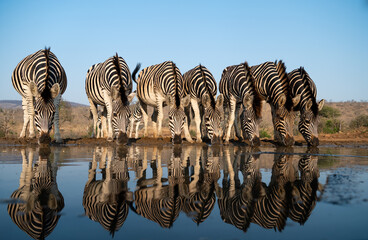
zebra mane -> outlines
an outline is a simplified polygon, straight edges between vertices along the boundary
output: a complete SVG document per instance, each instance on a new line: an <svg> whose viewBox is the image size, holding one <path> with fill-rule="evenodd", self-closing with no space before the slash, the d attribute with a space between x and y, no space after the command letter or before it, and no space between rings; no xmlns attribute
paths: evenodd
<svg viewBox="0 0 368 240"><path fill-rule="evenodd" d="M275 63L277 70L278 73L282 83L287 85L286 92L286 101L285 106L288 111L291 111L293 107L292 95L291 94L291 89L288 76L286 72L286 68L285 63L281 60L278 62L276 59ZM280 69L277 68L277 64L280 64Z"/></svg>
<svg viewBox="0 0 368 240"><path fill-rule="evenodd" d="M45 103L46 102L47 102L52 98L50 89L48 85L49 76L50 62L49 54L50 52L50 46L49 48L45 47L44 52L46 64L45 62L45 86L41 94L41 96Z"/></svg>
<svg viewBox="0 0 368 240"><path fill-rule="evenodd" d="M205 86L206 91L208 94L210 98L212 108L215 108L216 103L213 95L211 94L207 84L206 77L201 64L199 64L199 67L201 74L204 86Z"/></svg>
<svg viewBox="0 0 368 240"><path fill-rule="evenodd" d="M255 112L257 118L261 118L262 108L262 99L259 94L256 90L255 83L255 81L252 74L251 73L250 68L246 60L244 63L245 68L247 71L247 77L249 77L251 84L251 85L253 92L253 103L252 105Z"/></svg>
<svg viewBox="0 0 368 240"><path fill-rule="evenodd" d="M115 56L113 56L113 63L117 71L119 81L120 85L120 89L119 90L121 97L122 102L125 104L126 104L128 100L126 94L125 95L125 90L124 88L121 70L121 66L120 65L118 53L117 52Z"/></svg>
<svg viewBox="0 0 368 240"><path fill-rule="evenodd" d="M174 62L171 62L172 66L173 73L174 77L175 89L175 101L176 107L179 107L180 105L180 98L178 90L178 82L176 70L176 66Z"/></svg>
<svg viewBox="0 0 368 240"><path fill-rule="evenodd" d="M318 105L314 96L313 90L310 84L311 84L309 80L308 79L309 75L308 74L305 70L304 67L300 67L299 70L304 86L306 86L308 89L312 94L312 105L311 109L315 117L318 113Z"/></svg>

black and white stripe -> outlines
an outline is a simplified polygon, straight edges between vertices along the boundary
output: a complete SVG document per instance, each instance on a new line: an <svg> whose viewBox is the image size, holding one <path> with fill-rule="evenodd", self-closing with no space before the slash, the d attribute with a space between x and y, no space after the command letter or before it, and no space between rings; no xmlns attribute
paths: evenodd
<svg viewBox="0 0 368 240"><path fill-rule="evenodd" d="M303 67L298 68L289 73L288 74L292 97L300 95L300 101L294 108L295 111L300 111L300 120L298 126L299 131L301 132L308 145L315 146L319 145L318 134L318 112L322 109L324 104L324 99L317 103L316 100L317 90L315 84Z"/></svg>
<svg viewBox="0 0 368 240"><path fill-rule="evenodd" d="M172 138L174 143L181 143L181 133L184 128L185 137L188 141L193 142L188 131L188 128L183 125L187 124L184 109L190 102L190 96L184 97L184 87L182 75L174 63L170 61L167 61L162 63L145 68L139 73L137 81L137 95L140 102L143 116L145 130L144 131L144 136L147 136L147 125L148 121L147 106L154 106L154 111L152 118L154 125L154 137L162 137L162 131L163 109L164 104L169 105L169 126ZM133 73L133 79L135 79L135 75Z"/></svg>
<svg viewBox="0 0 368 240"><path fill-rule="evenodd" d="M111 57L104 62L93 65L87 72L85 87L87 96L90 103L90 108L93 116L94 126L93 128L95 132L98 116L97 109L97 105L104 106L106 107L108 140L112 141L115 135L120 143L127 140L127 135L128 121L130 116L129 103L134 96L131 94L132 90L132 83L130 71L124 59L116 54L115 56ZM95 133L93 132L93 137Z"/></svg>
<svg viewBox="0 0 368 240"><path fill-rule="evenodd" d="M201 120L205 120L204 121L208 135L212 143L217 143L222 141L223 129L222 130L223 118L223 97L221 93L215 101L215 98L217 91L216 81L210 71L205 66L199 65L183 74L184 84L184 95L190 95L191 101L191 108L193 109L196 126L196 142L202 142L201 125ZM189 123L189 117L187 114L188 121Z"/></svg>
<svg viewBox="0 0 368 240"><path fill-rule="evenodd" d="M293 122L292 109L294 102L297 102L297 99L292 99L289 93L289 88L285 65L281 60L277 64L272 62L266 62L262 64L251 67L251 72L255 80L255 85L258 92L262 99L267 101L271 106L272 117L276 141L283 145L289 146L294 144L293 132L292 131Z"/></svg>
<svg viewBox="0 0 368 240"><path fill-rule="evenodd" d="M142 112L141 107L139 102L135 103L137 104L130 105L131 117L130 115L129 122L129 127L128 131L129 135L129 138L132 138L132 134L135 129L135 137L133 138L137 139L138 137L138 132L141 120L142 120Z"/></svg>
<svg viewBox="0 0 368 240"><path fill-rule="evenodd" d="M44 50L40 50L35 53L28 56L21 61L16 67L12 75L12 83L17 92L22 96L22 106L24 113L24 124L20 136L21 138L25 137L28 124L29 124L29 137L32 138L35 136L34 129L34 123L40 135L39 143L46 143L50 141L49 133L53 124L55 133L54 135L57 142L62 142L59 129L59 104L61 99L61 95L65 92L67 85L67 80L65 72L59 61L49 48L45 48Z"/></svg>
<svg viewBox="0 0 368 240"><path fill-rule="evenodd" d="M256 90L254 80L252 76L247 62L242 64L230 66L224 69L219 85L219 90L224 96L226 106L230 109L226 132L225 135L225 142L228 143L230 138L231 129L235 120L235 131L238 138L241 139L241 133L240 133L237 119L240 117L241 121L241 125L244 135L244 137L250 141L252 145L258 145L260 144L258 127L261 116L261 99ZM241 114L239 113L241 106L243 110Z"/></svg>

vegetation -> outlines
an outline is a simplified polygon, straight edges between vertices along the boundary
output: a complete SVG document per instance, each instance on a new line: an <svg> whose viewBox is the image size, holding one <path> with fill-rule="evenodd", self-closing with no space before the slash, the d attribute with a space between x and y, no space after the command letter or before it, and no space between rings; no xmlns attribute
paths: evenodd
<svg viewBox="0 0 368 240"><path fill-rule="evenodd" d="M339 110L335 108L324 105L324 106L320 112L319 111L319 116L326 118L337 118L341 116L341 114Z"/></svg>
<svg viewBox="0 0 368 240"><path fill-rule="evenodd" d="M270 134L264 129L261 129L259 133L261 139L262 138L271 138Z"/></svg>
<svg viewBox="0 0 368 240"><path fill-rule="evenodd" d="M358 129L364 127L368 127L368 115L360 115L358 116L351 121L349 127L352 129Z"/></svg>
<svg viewBox="0 0 368 240"><path fill-rule="evenodd" d="M339 110L335 108L328 106L325 105L321 111L319 112L320 120L318 128L320 132L331 134L336 133L341 131L342 121L338 119L337 118L341 116L341 114Z"/></svg>

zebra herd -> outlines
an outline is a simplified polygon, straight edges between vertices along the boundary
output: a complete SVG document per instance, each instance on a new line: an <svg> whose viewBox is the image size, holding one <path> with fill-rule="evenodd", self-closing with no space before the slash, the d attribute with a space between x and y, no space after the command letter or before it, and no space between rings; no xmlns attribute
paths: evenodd
<svg viewBox="0 0 368 240"><path fill-rule="evenodd" d="M93 136L104 137L109 141L115 140L119 143L126 143L132 136L134 124L136 124L135 138L138 138L139 123L143 118L144 126L144 136L148 136L148 105L154 108L152 118L155 138L162 138L163 106L169 106L169 127L173 143L182 143L182 133L188 142L194 142L189 131L191 111L194 115L196 134L196 142L201 142L203 137L207 136L213 144L225 142L229 143L233 124L236 136L240 141L244 139L249 141L251 145L260 145L259 126L261 118L262 104L265 101L270 104L274 129L274 138L279 145L290 146L294 144L293 127L296 112L301 112L298 128L308 145L315 146L319 144L317 129L318 113L324 105L324 99L317 103L316 98L317 92L315 84L302 66L287 74L285 65L283 61L267 62L250 67L247 62L227 67L223 71L219 85L219 94L216 99L217 91L216 81L206 66L198 65L182 75L178 67L171 60L144 68L136 77L140 67L139 63L131 73L125 60L117 54L104 62L93 65L87 72L85 88L93 118ZM24 58L16 67L12 76L13 86L22 97L22 105L24 112L24 123L20 137L24 138L29 123L29 138L35 137L34 123L39 133L39 143L50 143L50 131L54 124L55 138L56 142L62 142L59 129L59 103L67 85L67 79L63 68L56 57L49 49L46 48ZM139 103L133 107L129 105L136 95ZM136 91L132 93L132 78L136 85ZM103 107L102 111L98 111L98 106ZM225 112L229 113L226 122Z"/></svg>

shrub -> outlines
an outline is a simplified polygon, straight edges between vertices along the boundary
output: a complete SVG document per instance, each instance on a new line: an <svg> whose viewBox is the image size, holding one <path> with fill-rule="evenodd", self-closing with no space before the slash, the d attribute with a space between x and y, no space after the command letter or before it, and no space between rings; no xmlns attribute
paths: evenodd
<svg viewBox="0 0 368 240"><path fill-rule="evenodd" d="M339 132L340 130L341 121L340 121L336 119L328 119L322 126L322 132L325 133L331 134Z"/></svg>
<svg viewBox="0 0 368 240"><path fill-rule="evenodd" d="M319 114L321 117L330 118L336 118L340 116L341 116L341 114L339 110L335 108L331 107L325 105L319 113Z"/></svg>
<svg viewBox="0 0 368 240"><path fill-rule="evenodd" d="M349 126L351 129L355 129L363 127L368 127L368 115L360 115L358 116L354 119L351 121Z"/></svg>
<svg viewBox="0 0 368 240"><path fill-rule="evenodd" d="M261 129L259 134L260 138L271 138L271 137L265 129Z"/></svg>

